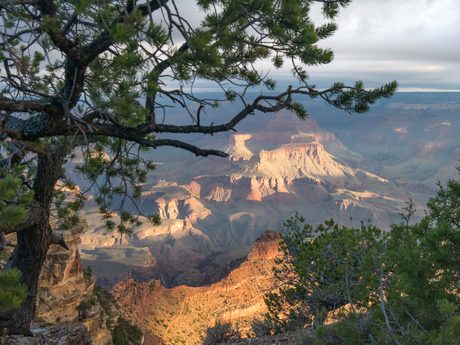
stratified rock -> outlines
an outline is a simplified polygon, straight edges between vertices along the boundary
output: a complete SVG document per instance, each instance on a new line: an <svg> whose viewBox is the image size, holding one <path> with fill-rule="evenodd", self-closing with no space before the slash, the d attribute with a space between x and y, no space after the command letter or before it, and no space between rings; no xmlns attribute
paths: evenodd
<svg viewBox="0 0 460 345"><path fill-rule="evenodd" d="M229 160L234 161L246 161L250 160L253 155L249 149L245 146L244 142L253 136L250 134L233 134L230 138L228 147L226 151L229 155Z"/></svg>
<svg viewBox="0 0 460 345"><path fill-rule="evenodd" d="M274 260L279 252L278 248L279 234L269 230L264 233L254 244L247 260L240 264L223 279L210 285L193 287L183 285L168 289L161 285L158 281L142 282L131 279L120 282L114 286L112 290L122 309L123 317L135 323L144 333L157 336L150 336L145 339L160 339L166 343L173 343L175 339L186 339L187 344L201 344L207 328L219 322L224 323L238 323L242 332L251 330L251 320L263 316L266 311L264 300L264 293L274 288L273 271Z"/></svg>
<svg viewBox="0 0 460 345"><path fill-rule="evenodd" d="M248 255L247 260L251 262L258 260L269 260L274 258L280 254L279 247L280 236L279 233L271 230L267 230L262 236L255 241L251 250Z"/></svg>
<svg viewBox="0 0 460 345"><path fill-rule="evenodd" d="M5 344L12 345L90 345L94 344L91 339L86 326L77 323L69 322L62 322L64 323L54 324L32 325L31 330L34 335L33 337L17 336L10 336Z"/></svg>
<svg viewBox="0 0 460 345"><path fill-rule="evenodd" d="M69 251L58 245L51 245L44 263L40 277L37 302L37 315L38 320L50 323L55 322L61 322L82 323L89 333L93 344L98 345L112 344L111 332L106 328L106 321L108 317L104 312L93 293L96 277L85 273L83 269L78 246L81 242L80 236L87 227L87 223L83 220L70 229L61 232L69 249Z"/></svg>
<svg viewBox="0 0 460 345"><path fill-rule="evenodd" d="M62 231L64 238L69 249L68 251L59 245L51 245L43 266L39 283L38 294L38 305L37 312L39 317L46 322L55 322L55 320L66 321L78 321L79 317L79 313L77 309L83 298L92 294L95 278L93 277L88 280L85 280L78 247L80 243L80 235L86 227L86 222L81 222L71 229Z"/></svg>
<svg viewBox="0 0 460 345"><path fill-rule="evenodd" d="M211 200L219 202L225 202L229 200L230 199L232 190L231 189L227 189L217 186L215 187L214 187L209 195L205 197L205 200Z"/></svg>

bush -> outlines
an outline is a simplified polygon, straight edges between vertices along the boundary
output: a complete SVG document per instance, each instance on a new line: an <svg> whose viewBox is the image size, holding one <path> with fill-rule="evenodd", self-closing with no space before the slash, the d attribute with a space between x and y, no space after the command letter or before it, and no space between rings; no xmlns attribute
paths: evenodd
<svg viewBox="0 0 460 345"><path fill-rule="evenodd" d="M112 307L116 307L115 308L119 307L118 303L115 297L109 292L100 286L96 285L93 292L102 308L107 315L111 318L112 316Z"/></svg>
<svg viewBox="0 0 460 345"><path fill-rule="evenodd" d="M236 338L240 338L241 336L240 332L232 325L234 324L228 323L217 322L214 326L207 328L206 335L204 341L204 345L210 345L223 342L230 339Z"/></svg>
<svg viewBox="0 0 460 345"><path fill-rule="evenodd" d="M112 334L112 340L114 345L141 345L143 337L142 331L135 325L131 323L127 320L119 316L117 323L113 329Z"/></svg>
<svg viewBox="0 0 460 345"><path fill-rule="evenodd" d="M445 189L439 184L439 192L428 202L426 215L419 223L411 225L411 217L415 211L411 200L402 214L403 222L392 226L389 233L385 234L371 225L363 225L358 229L340 227L331 220L320 226L314 231L298 214L286 222L280 246L285 254L274 269L280 285L279 289L265 296L269 310L268 319L279 329L286 328L296 322L302 326L309 323L317 328L316 344L326 343L330 340L337 344L389 343L394 344L455 344L460 337L460 293L459 289L460 263L460 182L450 180ZM326 328L321 325L325 318L334 314L339 322Z"/></svg>
<svg viewBox="0 0 460 345"><path fill-rule="evenodd" d="M305 219L297 214L284 223L285 227L281 235L280 247L284 254L283 258L277 261L274 272L279 284L278 290L267 295L265 300L269 311L268 318L275 321L275 331L283 331L307 324L311 324L316 327L322 324L330 312L334 314L343 306L351 303L354 309L367 306L378 283L374 278L381 265L385 238L382 231L371 225L362 224L359 229L339 227L332 219L314 229L309 225L305 223Z"/></svg>
<svg viewBox="0 0 460 345"><path fill-rule="evenodd" d="M91 279L93 275L92 271L92 267L88 265L84 270L83 274L85 279L87 280Z"/></svg>

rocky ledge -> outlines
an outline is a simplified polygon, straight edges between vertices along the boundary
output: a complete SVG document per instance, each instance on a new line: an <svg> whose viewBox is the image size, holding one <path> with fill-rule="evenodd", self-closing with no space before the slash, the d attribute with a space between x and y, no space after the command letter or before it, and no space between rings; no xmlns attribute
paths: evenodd
<svg viewBox="0 0 460 345"><path fill-rule="evenodd" d="M103 310L93 293L96 277L83 269L78 246L81 242L80 236L87 227L86 221L81 221L71 229L61 231L69 250L65 249L59 245L51 245L46 257L41 274L38 291L36 320L38 323L35 327L44 323L58 323L57 328L61 322L75 323L74 327L85 327L88 331L93 345L101 345L112 344L111 332L106 328L106 321L108 317Z"/></svg>
<svg viewBox="0 0 460 345"><path fill-rule="evenodd" d="M6 344L11 345L40 345L44 344L49 345L92 345L93 343L87 329L84 325L72 322L62 322L64 323L41 325L32 325L31 330L35 337L17 336L11 336L7 338ZM0 341L3 339L1 336Z"/></svg>

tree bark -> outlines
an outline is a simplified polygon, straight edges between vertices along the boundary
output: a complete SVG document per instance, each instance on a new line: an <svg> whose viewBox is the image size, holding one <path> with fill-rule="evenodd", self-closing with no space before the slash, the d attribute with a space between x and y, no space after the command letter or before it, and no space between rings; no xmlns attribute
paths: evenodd
<svg viewBox="0 0 460 345"><path fill-rule="evenodd" d="M7 264L6 269L17 268L22 272L21 282L28 290L28 296L21 306L6 312L0 313L0 329L6 328L9 334L30 334L30 325L34 317L37 291L41 269L47 252L52 240L52 233L49 221L50 215L50 209L53 192L54 187L61 174L61 168L66 151L64 144L57 149L39 154L38 163L35 181L33 188L35 193L34 198L38 203L42 210L40 217L35 224L22 230L17 233L17 245Z"/></svg>

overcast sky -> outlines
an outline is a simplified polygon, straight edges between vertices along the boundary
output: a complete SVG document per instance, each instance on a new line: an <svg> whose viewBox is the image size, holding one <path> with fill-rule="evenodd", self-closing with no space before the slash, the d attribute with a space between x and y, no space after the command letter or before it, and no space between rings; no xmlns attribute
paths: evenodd
<svg viewBox="0 0 460 345"><path fill-rule="evenodd" d="M331 64L310 70L311 81L320 84L325 80L340 80L349 81L357 79L364 80L368 86L374 86L385 81L396 79L400 84L400 91L417 90L460 90L460 0L354 0L352 4L342 11L337 21L339 29L334 36L324 41L323 46L332 48L335 53L335 59Z"/></svg>
<svg viewBox="0 0 460 345"><path fill-rule="evenodd" d="M347 8L342 9L337 21L339 28L333 37L321 42L321 46L330 48L336 53L333 63L323 66L309 68L310 82L320 87L329 87L333 81L343 81L349 84L356 80L363 80L368 87L373 87L395 79L400 83L400 91L460 90L460 0L355 0ZM195 1L185 0L177 0L181 13L187 13L192 25L199 23L202 16L198 11ZM271 71L278 81L278 85L282 87L292 83L291 67L287 66L280 70L275 70L271 66ZM317 23L325 22L319 9L311 13Z"/></svg>

